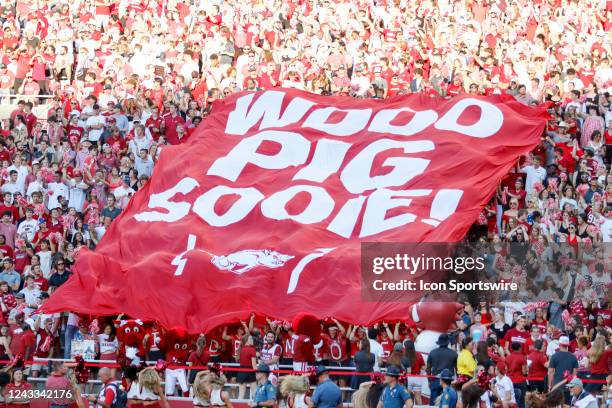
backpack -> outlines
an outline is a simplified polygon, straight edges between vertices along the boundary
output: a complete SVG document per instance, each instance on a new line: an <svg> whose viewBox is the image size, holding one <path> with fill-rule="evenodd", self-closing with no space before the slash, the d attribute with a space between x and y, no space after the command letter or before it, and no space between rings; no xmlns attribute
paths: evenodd
<svg viewBox="0 0 612 408"><path fill-rule="evenodd" d="M114 387L116 395L111 405L110 404L110 408L126 408L127 406L127 400L128 400L126 391L119 387L120 386L116 383L111 383L107 386L111 386Z"/></svg>

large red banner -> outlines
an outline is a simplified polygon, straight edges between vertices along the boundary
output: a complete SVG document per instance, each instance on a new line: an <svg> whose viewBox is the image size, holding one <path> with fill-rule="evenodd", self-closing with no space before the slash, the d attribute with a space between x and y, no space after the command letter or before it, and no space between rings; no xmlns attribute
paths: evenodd
<svg viewBox="0 0 612 408"><path fill-rule="evenodd" d="M252 312L286 320L303 311L360 324L406 318L409 304L400 302L366 302L361 299L360 242L453 242L462 238L503 177L519 158L538 145L547 117L544 108L529 108L506 96L456 98L448 100L415 94L382 101L344 97L325 97L292 90L277 90L257 93L244 93L216 103L212 113L184 145L164 147L150 183L135 195L125 210L109 229L95 252L87 251L79 255L74 274L45 304L45 311L71 311L107 315L122 312L138 318L156 320L166 327L182 326L192 332L204 331L248 316Z"/></svg>

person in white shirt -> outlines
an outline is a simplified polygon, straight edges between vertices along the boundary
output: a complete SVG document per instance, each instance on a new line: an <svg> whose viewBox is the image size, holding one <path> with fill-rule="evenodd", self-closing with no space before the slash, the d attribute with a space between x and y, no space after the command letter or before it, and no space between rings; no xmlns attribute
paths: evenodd
<svg viewBox="0 0 612 408"><path fill-rule="evenodd" d="M612 242L612 219L610 218L606 218L606 219L599 229L601 229L602 239L604 243L608 243Z"/></svg>
<svg viewBox="0 0 612 408"><path fill-rule="evenodd" d="M571 404L570 406L573 408L598 408L598 403L597 399L593 395L586 391L584 389L582 381L578 378L574 378L567 384L567 388L568 388L572 397Z"/></svg>
<svg viewBox="0 0 612 408"><path fill-rule="evenodd" d="M124 209L127 205L130 199L135 192L129 185L129 180L126 176L123 180L123 184L112 191L114 195L118 204L119 208Z"/></svg>
<svg viewBox="0 0 612 408"><path fill-rule="evenodd" d="M31 199L33 194L37 193L38 192L44 195L45 191L44 184L44 182L42 178L42 175L39 171L36 175L36 180L33 181L29 183L27 188L26 195L28 199Z"/></svg>
<svg viewBox="0 0 612 408"><path fill-rule="evenodd" d="M525 189L528 194L531 194L535 191L534 188L535 183L540 182L542 184L547 174L545 169L541 165L541 158L535 155L532 159L533 164L524 167L520 170L527 175L526 178Z"/></svg>
<svg viewBox="0 0 612 408"><path fill-rule="evenodd" d="M25 191L25 184L26 178L29 173L29 169L27 165L21 164L25 161L21 154L17 154L14 158L14 164L8 167L7 169L9 173L14 170L18 172L16 173L18 174L16 183L20 185L22 190Z"/></svg>
<svg viewBox="0 0 612 408"><path fill-rule="evenodd" d="M48 184L48 200L47 205L48 211L61 206L58 200L60 196L67 198L69 197L69 189L67 185L62 181L62 175L59 171L54 174L54 181Z"/></svg>
<svg viewBox="0 0 612 408"><path fill-rule="evenodd" d="M39 224L37 220L33 218L33 209L28 207L26 210L26 219L22 221L19 225L17 229L17 235L22 238L30 242L33 240L34 236L39 229Z"/></svg>
<svg viewBox="0 0 612 408"><path fill-rule="evenodd" d="M85 127L88 132L88 140L91 142L97 143L101 137L103 133L105 124L105 119L100 113L100 107L96 103L93 107L93 115L88 118L85 123Z"/></svg>
<svg viewBox="0 0 612 408"><path fill-rule="evenodd" d="M83 177L80 170L74 170L73 173L74 178L69 179L68 183L70 187L68 197L69 202L67 206L75 208L77 212L83 211L86 199L86 191L89 187L89 185L83 181Z"/></svg>
<svg viewBox="0 0 612 408"><path fill-rule="evenodd" d="M104 332L98 335L98 338L100 350L100 360L115 360L117 356L118 346L118 341L116 337L112 332L112 326L107 324L104 328Z"/></svg>
<svg viewBox="0 0 612 408"><path fill-rule="evenodd" d="M14 197L15 193L25 194L24 193L23 185L18 183L18 172L15 170L10 170L9 181L3 185L1 189L3 193L11 193Z"/></svg>
<svg viewBox="0 0 612 408"><path fill-rule="evenodd" d="M35 285L34 277L31 275L27 275L25 283L25 287L18 293L22 293L25 297L25 302L28 308L34 310L40 305L40 298L41 292L38 286Z"/></svg>
<svg viewBox="0 0 612 408"><path fill-rule="evenodd" d="M151 177L153 171L154 163L151 157L146 149L141 149L138 156L135 157L135 168L138 173L138 176L146 175L147 177Z"/></svg>
<svg viewBox="0 0 612 408"><path fill-rule="evenodd" d="M506 375L506 362L502 360L497 363L496 368L496 378L492 381L502 404L503 402L503 406L513 406L516 402L512 380Z"/></svg>
<svg viewBox="0 0 612 408"><path fill-rule="evenodd" d="M376 359L374 366L374 371L379 371L384 355L384 350L382 346L376 339L378 334L378 330L374 329L370 329L368 332L368 337L370 345L370 352L374 354Z"/></svg>

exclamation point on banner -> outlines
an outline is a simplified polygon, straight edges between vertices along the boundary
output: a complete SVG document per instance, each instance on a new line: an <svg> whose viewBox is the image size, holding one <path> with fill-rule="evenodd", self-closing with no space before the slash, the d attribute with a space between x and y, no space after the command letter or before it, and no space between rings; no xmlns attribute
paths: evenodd
<svg viewBox="0 0 612 408"><path fill-rule="evenodd" d="M442 189L437 193L432 202L430 213L430 218L423 219L422 222L433 226L437 226L456 211L460 199L463 194L463 190L455 189Z"/></svg>

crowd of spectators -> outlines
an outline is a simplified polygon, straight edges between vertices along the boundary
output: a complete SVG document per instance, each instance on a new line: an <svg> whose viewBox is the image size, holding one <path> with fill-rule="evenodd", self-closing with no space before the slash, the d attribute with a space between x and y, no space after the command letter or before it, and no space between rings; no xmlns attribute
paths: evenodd
<svg viewBox="0 0 612 408"><path fill-rule="evenodd" d="M610 249L605 246L612 241L612 81L610 27L612 9L606 0L505 0L374 1L348 0L258 1L97 0L93 1L7 0L0 7L0 103L19 102L0 124L1 191L0 253L2 260L0 279L0 359L63 356L69 359L72 339L96 339L98 356L113 358L118 347L112 324L100 325L98 333L73 314L46 316L33 313L54 289L66 282L80 247L94 248L132 196L150 178L163 145L182 143L208 114L214 101L236 92L281 87L302 89L320 94L382 99L415 92L448 98L463 94L484 95L507 93L526 105L549 102L551 117L540 145L507 176L468 234L471 241L491 245L487 279L517 280L522 290L511 297L466 303L466 312L446 341L460 353L451 373L474 377L480 369L509 375L515 388L533 387L543 390L560 380L569 358L579 377L604 379L611 371ZM399 366L403 372L439 375L441 371L413 350L416 328L401 324L365 329L330 321L327 345L319 351L320 362L356 366L359 371L371 371L388 364ZM276 364L260 357L270 330L273 344L279 343L277 358L290 360L284 327L270 323L267 327L247 328L253 334L236 339L220 329L197 348L194 358L237 362L253 368L259 363ZM356 388L367 378L340 378L344 385ZM548 377L535 385L520 376ZM29 374L39 376L45 365L33 365ZM559 348L569 350L570 356L554 358ZM586 384L587 390L599 392L601 384ZM417 395L420 386L416 380L409 389ZM537 298L548 301L532 307ZM526 393L517 394L522 405Z"/></svg>

